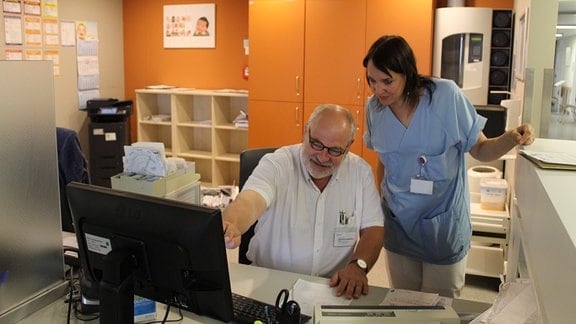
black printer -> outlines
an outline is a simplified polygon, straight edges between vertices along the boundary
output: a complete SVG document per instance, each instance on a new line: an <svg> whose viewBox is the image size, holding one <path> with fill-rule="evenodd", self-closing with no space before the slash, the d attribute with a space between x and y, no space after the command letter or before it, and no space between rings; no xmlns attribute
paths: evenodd
<svg viewBox="0 0 576 324"><path fill-rule="evenodd" d="M111 187L111 177L119 173L123 172L123 163L122 158L124 154L124 145L131 145L130 136L130 130L129 117L132 113L133 101L129 100L120 101L112 98L98 98L89 100L88 99L86 111L90 120L89 127L89 159L90 173L92 184L107 187Z"/></svg>
<svg viewBox="0 0 576 324"><path fill-rule="evenodd" d="M86 109L89 117L93 122L111 122L126 121L132 112L133 102L132 100L127 100L119 101L118 99L110 98L97 98L88 100Z"/></svg>

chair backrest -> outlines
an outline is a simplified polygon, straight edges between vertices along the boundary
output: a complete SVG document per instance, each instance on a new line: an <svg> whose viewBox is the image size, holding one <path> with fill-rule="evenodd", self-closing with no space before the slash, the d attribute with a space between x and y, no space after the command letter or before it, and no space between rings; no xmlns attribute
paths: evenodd
<svg viewBox="0 0 576 324"><path fill-rule="evenodd" d="M240 157L239 189L241 190L254 169L258 164L261 158L268 153L274 152L277 148L257 148L253 149L248 149L241 152ZM246 256L248 249L249 242L254 234L255 223L242 236L241 242L238 253L238 261L242 264L251 264L251 261Z"/></svg>
<svg viewBox="0 0 576 324"><path fill-rule="evenodd" d="M88 163L82 151L76 131L65 128L57 127L57 146L58 156L59 182L61 209L62 230L69 232L74 232L74 228L71 213L68 206L68 202L65 189L66 185L71 182L91 183L88 168Z"/></svg>

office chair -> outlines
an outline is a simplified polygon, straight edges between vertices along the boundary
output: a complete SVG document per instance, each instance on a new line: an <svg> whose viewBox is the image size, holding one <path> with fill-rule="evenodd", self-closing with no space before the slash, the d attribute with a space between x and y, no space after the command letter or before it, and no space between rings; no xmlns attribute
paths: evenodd
<svg viewBox="0 0 576 324"><path fill-rule="evenodd" d="M74 130L57 127L57 145L58 159L59 181L61 212L62 230L69 232L74 232L74 230L71 213L68 206L68 202L65 190L67 184L74 181L76 182L89 183L91 182L88 168L88 164L81 147L77 134Z"/></svg>
<svg viewBox="0 0 576 324"><path fill-rule="evenodd" d="M256 148L254 149L248 149L241 152L240 157L239 189L241 190L248 178L263 156L268 153L274 152L277 148ZM238 260L240 264L249 264L253 263L246 257L250 240L254 234L255 223L242 235L241 242L239 247Z"/></svg>

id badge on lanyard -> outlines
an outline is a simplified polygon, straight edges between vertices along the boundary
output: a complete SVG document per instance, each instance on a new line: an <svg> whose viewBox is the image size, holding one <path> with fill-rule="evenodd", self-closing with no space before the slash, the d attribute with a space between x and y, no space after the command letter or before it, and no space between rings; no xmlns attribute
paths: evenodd
<svg viewBox="0 0 576 324"><path fill-rule="evenodd" d="M418 194L432 195L433 191L433 181L426 178L424 169L427 162L427 158L423 155L418 156L418 162L420 166L420 172L416 176L412 177L410 185L410 192Z"/></svg>

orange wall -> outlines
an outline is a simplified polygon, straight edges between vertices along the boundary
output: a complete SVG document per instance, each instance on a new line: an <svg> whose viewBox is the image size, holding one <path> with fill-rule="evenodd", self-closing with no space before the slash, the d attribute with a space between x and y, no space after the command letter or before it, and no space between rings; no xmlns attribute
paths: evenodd
<svg viewBox="0 0 576 324"><path fill-rule="evenodd" d="M136 100L134 91L148 85L161 84L208 89L230 88L235 89L248 89L248 81L242 78L242 68L248 64L248 57L244 53L243 40L248 37L248 0L227 0L124 0L123 4L125 88L125 98ZM163 5L194 4L196 3L215 3L216 22L216 47L208 49L204 48L163 48ZM136 119L134 114L131 119L131 133L133 141L137 140L135 123Z"/></svg>
<svg viewBox="0 0 576 324"><path fill-rule="evenodd" d="M243 39L248 37L248 0L243 0L123 0L125 99L135 99L134 91L148 85L161 84L208 89L228 88L239 89L248 89L248 81L242 78L242 69L248 62L248 56L244 55ZM216 3L216 47L209 49L200 48L170 49L163 49L163 5L193 4L196 3ZM466 0L464 5L474 7L488 7L500 9L513 9L514 0ZM135 114L131 117L131 135L134 142L137 138L136 129L136 119ZM448 0L437 0L437 7L445 7ZM419 58L424 62L426 58Z"/></svg>

